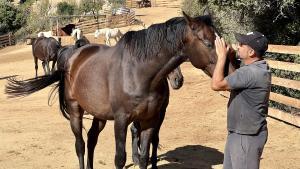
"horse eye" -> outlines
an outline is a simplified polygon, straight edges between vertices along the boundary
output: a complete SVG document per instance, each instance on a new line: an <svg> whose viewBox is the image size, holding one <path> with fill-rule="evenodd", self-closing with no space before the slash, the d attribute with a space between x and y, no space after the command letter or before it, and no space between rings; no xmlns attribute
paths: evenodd
<svg viewBox="0 0 300 169"><path fill-rule="evenodd" d="M212 48L212 43L208 40L202 40L202 41L206 47L211 48Z"/></svg>

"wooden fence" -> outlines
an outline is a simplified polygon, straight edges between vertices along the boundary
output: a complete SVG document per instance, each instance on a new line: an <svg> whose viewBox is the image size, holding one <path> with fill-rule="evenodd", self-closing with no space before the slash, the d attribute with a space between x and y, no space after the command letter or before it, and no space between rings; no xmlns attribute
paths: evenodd
<svg viewBox="0 0 300 169"><path fill-rule="evenodd" d="M181 6L182 0L150 0L151 2L151 6L154 7L160 7L177 8L181 8ZM126 7L131 8L138 8L138 2L142 0L126 0Z"/></svg>
<svg viewBox="0 0 300 169"><path fill-rule="evenodd" d="M182 0L151 0L151 3L153 7L160 7L175 8L181 8L182 4Z"/></svg>
<svg viewBox="0 0 300 169"><path fill-rule="evenodd" d="M0 48L7 47L5 46L10 46L15 44L15 38L13 34L11 33L9 33L5 35L1 35L0 38Z"/></svg>
<svg viewBox="0 0 300 169"><path fill-rule="evenodd" d="M270 107L269 116L274 117L285 121L300 127L300 112L296 112L286 113L277 109L271 108ZM270 96L270 100L292 107L297 108L299 111L300 107L300 100L282 95L277 93L271 92ZM267 60L271 68L290 71L300 73L300 64L270 60ZM300 55L300 46L293 46L273 45L269 45L268 52L273 53L291 54L295 54ZM300 81L281 78L274 76L272 78L272 84L275 85L297 90L300 90Z"/></svg>
<svg viewBox="0 0 300 169"><path fill-rule="evenodd" d="M127 14L117 15L99 15L97 19L88 20L77 23L76 26L77 27L82 30L84 34L89 33L93 33L97 29L105 28L106 27L110 28L123 27L133 24L135 19L135 12L131 12Z"/></svg>
<svg viewBox="0 0 300 169"><path fill-rule="evenodd" d="M269 115L271 118L275 118L289 123L294 125L300 127L300 112L292 112L288 113L274 108L269 108ZM270 100L292 107L297 108L299 111L300 107L300 100L298 99L282 95L277 93L271 92L270 96ZM300 73L300 64L270 60L266 59L270 67L275 69L284 70ZM273 45L269 45L268 52L272 53L293 54L300 55L300 46L293 46ZM277 77L273 75L272 78L272 84L275 85L287 88L298 90L300 90L300 81L287 79L283 78ZM222 92L222 95L229 96L229 92Z"/></svg>

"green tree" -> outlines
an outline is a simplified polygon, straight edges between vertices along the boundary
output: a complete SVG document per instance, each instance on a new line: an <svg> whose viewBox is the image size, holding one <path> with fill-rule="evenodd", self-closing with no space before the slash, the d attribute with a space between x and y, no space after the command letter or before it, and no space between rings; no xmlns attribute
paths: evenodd
<svg viewBox="0 0 300 169"><path fill-rule="evenodd" d="M0 35L3 34L5 34L9 32L14 32L21 28L24 23L25 23L25 19L21 10L19 10L14 6L6 1L0 1Z"/></svg>
<svg viewBox="0 0 300 169"><path fill-rule="evenodd" d="M36 37L37 33L41 31L47 31L51 30L51 21L48 15L48 12L50 8L50 5L49 0L45 0L41 1L37 1L40 3L38 3L33 7L32 5L33 1L27 1L23 4L18 6L21 10L22 7L23 15L26 16L26 21L23 25L15 34L17 39L20 40L24 40L26 37L31 36Z"/></svg>
<svg viewBox="0 0 300 169"><path fill-rule="evenodd" d="M234 41L233 32L238 32L245 33L252 30L257 30L263 33L267 36L271 43L276 44L285 44L296 45L300 40L300 33L299 29L300 25L300 4L295 0L227 0L185 0L183 3L183 10L193 15L202 15L203 9L209 9L214 17L215 23L225 38L232 42Z"/></svg>
<svg viewBox="0 0 300 169"><path fill-rule="evenodd" d="M80 12L85 13L92 13L94 15L98 14L98 12L102 7L103 3L104 5L104 0L86 0L80 4L79 8Z"/></svg>
<svg viewBox="0 0 300 169"><path fill-rule="evenodd" d="M233 33L236 32L245 33L254 30L260 31L267 36L271 44L292 45L297 45L300 40L300 3L295 0L217 0L185 0L183 3L183 10L192 15L203 15L203 11L208 9L212 15L215 25L225 39L231 43L236 42ZM284 61L297 62L299 63L300 57L295 55L267 53L266 58ZM272 91L281 94L299 99L300 95L300 91L289 89L274 85L272 85ZM286 71L276 69L272 69L272 74L279 77L296 80L300 80L300 74L296 72ZM296 108L283 105L276 102L270 102L270 105L289 112Z"/></svg>
<svg viewBox="0 0 300 169"><path fill-rule="evenodd" d="M61 2L57 4L57 14L60 15L73 15L76 7L74 6L76 5L72 5L66 2Z"/></svg>

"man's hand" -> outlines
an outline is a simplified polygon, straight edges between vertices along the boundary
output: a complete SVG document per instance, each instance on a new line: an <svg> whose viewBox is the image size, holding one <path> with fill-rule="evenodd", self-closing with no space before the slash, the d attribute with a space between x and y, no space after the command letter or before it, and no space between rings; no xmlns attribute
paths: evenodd
<svg viewBox="0 0 300 169"><path fill-rule="evenodd" d="M226 57L229 50L229 45L226 45L226 44L223 38L220 39L219 35L218 37L217 35L215 42L216 49L216 53L218 57L218 59L225 60L226 60Z"/></svg>
<svg viewBox="0 0 300 169"><path fill-rule="evenodd" d="M216 91L225 90L229 90L230 88L226 79L224 79L224 68L228 51L229 51L229 44L227 47L223 38L219 39L221 38L218 36L217 36L215 41L216 51L218 58L216 66L212 77L212 81L211 88Z"/></svg>

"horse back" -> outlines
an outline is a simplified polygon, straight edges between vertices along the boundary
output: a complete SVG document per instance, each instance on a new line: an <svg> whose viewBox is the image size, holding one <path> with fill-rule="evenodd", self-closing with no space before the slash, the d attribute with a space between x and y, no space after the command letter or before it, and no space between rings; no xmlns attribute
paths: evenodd
<svg viewBox="0 0 300 169"><path fill-rule="evenodd" d="M32 48L33 56L41 60L42 61L49 60L47 61L52 61L57 59L57 53L59 49L61 46L57 40L51 37L50 38L44 37L38 37L34 42L32 45Z"/></svg>

